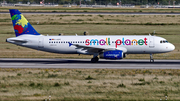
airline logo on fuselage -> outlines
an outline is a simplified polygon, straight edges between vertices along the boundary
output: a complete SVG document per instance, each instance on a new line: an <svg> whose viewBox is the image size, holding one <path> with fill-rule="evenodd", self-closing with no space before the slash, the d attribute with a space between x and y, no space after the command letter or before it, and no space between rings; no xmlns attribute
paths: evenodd
<svg viewBox="0 0 180 101"><path fill-rule="evenodd" d="M147 45L147 38L136 40L138 39L129 40L131 39L126 39L122 38L122 41L121 39L117 39L115 42L115 46L117 49L117 46L124 45L128 45L126 46L133 45ZM103 39L97 40L99 39L93 39L89 40L91 39L86 39L85 44L85 45L89 46L90 45L102 45L100 46L107 45L111 45L110 42L111 41L110 38L106 38L105 40Z"/></svg>

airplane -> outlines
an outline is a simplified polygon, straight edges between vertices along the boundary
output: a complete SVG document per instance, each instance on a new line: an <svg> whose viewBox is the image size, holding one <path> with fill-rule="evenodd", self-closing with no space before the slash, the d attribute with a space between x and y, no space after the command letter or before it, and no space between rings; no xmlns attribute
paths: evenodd
<svg viewBox="0 0 180 101"><path fill-rule="evenodd" d="M122 59L126 57L126 54L150 54L150 62L154 62L153 55L151 54L164 53L169 52L174 50L175 46L167 41L167 40L161 37L149 35L102 35L98 36L96 35L68 36L45 36L38 33L20 12L19 10L15 9L9 9L16 37L11 38L7 38L6 41L7 42L21 46L30 48L43 51L61 54L75 54L94 55L90 62L94 63L98 62L99 58L114 60Z"/></svg>

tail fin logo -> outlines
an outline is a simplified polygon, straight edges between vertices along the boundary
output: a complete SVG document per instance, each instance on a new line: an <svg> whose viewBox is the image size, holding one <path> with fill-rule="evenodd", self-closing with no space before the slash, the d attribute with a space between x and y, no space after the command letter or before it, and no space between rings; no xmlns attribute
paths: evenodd
<svg viewBox="0 0 180 101"><path fill-rule="evenodd" d="M12 20L15 32L16 34L17 32L18 36L27 30L28 26L28 22L22 14L17 14L12 16Z"/></svg>
<svg viewBox="0 0 180 101"><path fill-rule="evenodd" d="M26 19L19 11L20 10L14 9L10 9L10 11L9 9L10 13L14 29L16 36L19 36L25 34L36 35L40 35L32 26Z"/></svg>

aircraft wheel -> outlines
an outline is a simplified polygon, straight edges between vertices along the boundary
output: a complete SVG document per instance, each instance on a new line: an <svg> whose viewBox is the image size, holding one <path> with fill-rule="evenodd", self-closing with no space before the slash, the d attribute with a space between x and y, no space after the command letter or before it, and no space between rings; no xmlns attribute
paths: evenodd
<svg viewBox="0 0 180 101"><path fill-rule="evenodd" d="M150 62L154 62L154 59L151 59Z"/></svg>
<svg viewBox="0 0 180 101"><path fill-rule="evenodd" d="M153 56L154 55L150 54L150 62L154 62Z"/></svg>
<svg viewBox="0 0 180 101"><path fill-rule="evenodd" d="M93 58L92 57L91 62L94 63L98 62L99 58L97 57Z"/></svg>

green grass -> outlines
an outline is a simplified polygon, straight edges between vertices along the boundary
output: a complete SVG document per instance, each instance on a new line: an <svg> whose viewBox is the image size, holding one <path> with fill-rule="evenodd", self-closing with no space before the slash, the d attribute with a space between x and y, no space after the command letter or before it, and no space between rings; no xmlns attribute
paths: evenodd
<svg viewBox="0 0 180 101"><path fill-rule="evenodd" d="M129 16L131 15L90 15L92 16L86 15L44 15L40 14L36 15L28 15L30 14L26 15L25 16L31 24L37 24L38 21L39 23L39 25L71 25L76 24L74 25L81 24L92 24L97 25L95 24L102 25L157 25L155 26L162 25L180 25L180 19L179 21L180 16L178 15L172 15L174 16L168 15L135 15ZM1 14L0 17L0 25L10 25L12 24L9 14ZM9 20L7 19L8 17L9 19Z"/></svg>
<svg viewBox="0 0 180 101"><path fill-rule="evenodd" d="M171 13L180 12L180 10L175 8L176 9L171 9L165 8L161 9L161 8L158 9L154 8L149 8L147 9L143 8L139 8L139 6L138 6L134 8L83 8L75 7L67 8L60 6L58 7L7 7L9 8L5 7L0 7L0 11L3 12L8 12L9 9L13 9L15 8L21 10L22 13L23 11L26 12L167 12Z"/></svg>
<svg viewBox="0 0 180 101"><path fill-rule="evenodd" d="M103 100L161 100L159 99L165 100L165 96L167 96L168 100L179 100L180 98L179 96L180 92L179 86L179 82L180 70L148 70L146 69L142 70L138 69L134 70L112 69L14 69L12 68L6 69L0 68L0 77L1 81L0 88L0 100L21 100L25 101L30 100L43 100L48 99L50 95L52 100L84 100L92 101ZM51 78L48 77L49 74L58 76ZM23 74L20 76L16 75L18 74Z"/></svg>

